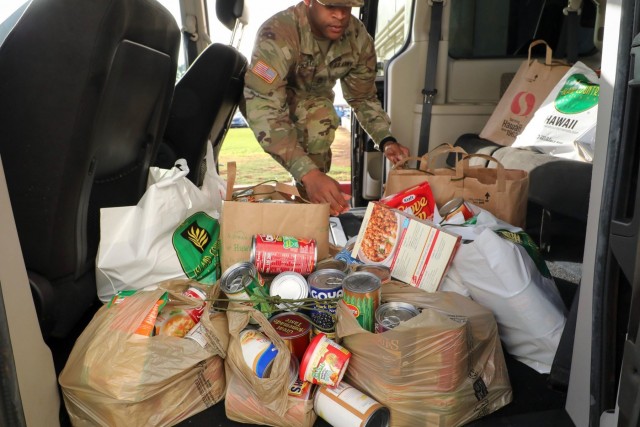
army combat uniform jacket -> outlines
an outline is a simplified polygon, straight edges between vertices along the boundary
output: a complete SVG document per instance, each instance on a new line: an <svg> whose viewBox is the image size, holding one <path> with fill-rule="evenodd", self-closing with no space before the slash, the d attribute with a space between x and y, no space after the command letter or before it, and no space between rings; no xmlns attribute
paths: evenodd
<svg viewBox="0 0 640 427"><path fill-rule="evenodd" d="M305 4L301 2L271 17L260 28L252 55L250 68L245 77L243 113L263 149L287 169L298 183L307 172L317 168L328 173L331 161L330 146L340 123L333 104L335 82L340 79L344 98L353 109L359 122L377 145L391 139L389 118L382 108L376 94L375 82L376 70L376 56L372 39L361 22L353 15L342 39L330 43L325 55L319 43L313 35L307 17Z"/></svg>

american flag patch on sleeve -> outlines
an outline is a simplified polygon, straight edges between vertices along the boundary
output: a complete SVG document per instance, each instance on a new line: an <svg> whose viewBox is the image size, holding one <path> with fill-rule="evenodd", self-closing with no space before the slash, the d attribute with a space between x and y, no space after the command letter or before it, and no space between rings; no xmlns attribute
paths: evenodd
<svg viewBox="0 0 640 427"><path fill-rule="evenodd" d="M260 60L253 66L252 71L253 73L268 83L272 83L276 78L278 74L274 69L269 66L264 62Z"/></svg>

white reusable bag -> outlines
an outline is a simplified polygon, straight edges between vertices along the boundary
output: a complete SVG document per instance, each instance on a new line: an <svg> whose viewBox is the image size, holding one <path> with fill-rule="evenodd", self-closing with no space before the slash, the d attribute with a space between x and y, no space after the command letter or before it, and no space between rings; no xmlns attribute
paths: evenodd
<svg viewBox="0 0 640 427"><path fill-rule="evenodd" d="M189 171L185 159L179 159L172 169L150 168L147 190L137 205L101 209L101 237L96 262L96 276L98 296L105 303L119 291L127 289L139 289L170 279L190 278L205 284L212 284L220 277L219 240L219 214L226 186L223 180L217 175L210 147L206 156L207 169L202 188L199 188L186 177Z"/></svg>
<svg viewBox="0 0 640 427"><path fill-rule="evenodd" d="M471 242L460 246L451 266L449 278L460 282L469 292L472 299L491 310L495 315L501 339L512 356L541 373L549 373L566 320L566 309L552 278L545 277L539 270L531 257L522 246L501 237L488 227Z"/></svg>

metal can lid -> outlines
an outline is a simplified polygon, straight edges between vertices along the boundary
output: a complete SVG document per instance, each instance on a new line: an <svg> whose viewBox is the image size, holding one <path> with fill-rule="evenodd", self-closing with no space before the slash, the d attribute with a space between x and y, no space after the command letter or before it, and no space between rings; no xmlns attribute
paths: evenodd
<svg viewBox="0 0 640 427"><path fill-rule="evenodd" d="M443 205L438 211L441 217L446 217L457 209L464 203L464 199L460 197L457 197L452 199Z"/></svg>
<svg viewBox="0 0 640 427"><path fill-rule="evenodd" d="M338 270L347 273L350 269L348 264L344 260L333 258L327 258L318 262L316 266L316 272L322 270Z"/></svg>
<svg viewBox="0 0 640 427"><path fill-rule="evenodd" d="M408 303L400 302L390 302L381 305L376 311L376 321L386 329L391 329L397 326L402 322L410 319L420 314L419 310L414 306Z"/></svg>
<svg viewBox="0 0 640 427"><path fill-rule="evenodd" d="M364 293L373 291L381 287L381 282L380 278L372 273L364 271L358 271L348 274L343 280L342 286L344 290L356 293Z"/></svg>
<svg viewBox="0 0 640 427"><path fill-rule="evenodd" d="M309 286L304 276L296 272L283 272L274 277L270 285L270 296L279 296L286 299L299 299L306 298L309 293Z"/></svg>
<svg viewBox="0 0 640 427"><path fill-rule="evenodd" d="M310 334L311 328L311 324L310 319L306 316L298 313L288 312L275 315L268 320L276 332L284 339L291 339Z"/></svg>
<svg viewBox="0 0 640 427"><path fill-rule="evenodd" d="M251 242L250 253L249 262L253 265L255 264L256 254L256 235L253 235L252 238Z"/></svg>
<svg viewBox="0 0 640 427"><path fill-rule="evenodd" d="M385 282L391 279L391 275L390 268L384 265L362 264L355 267L355 271L362 271L369 272L379 277L382 282Z"/></svg>
<svg viewBox="0 0 640 427"><path fill-rule="evenodd" d="M334 289L342 287L342 282L346 276L345 272L335 269L323 269L321 270L317 270L309 275L308 281L309 286L319 289Z"/></svg>
<svg viewBox="0 0 640 427"><path fill-rule="evenodd" d="M223 292L228 293L236 293L243 290L243 279L246 277L256 277L258 273L254 265L248 262L240 262L229 267L222 275L220 279L220 287Z"/></svg>

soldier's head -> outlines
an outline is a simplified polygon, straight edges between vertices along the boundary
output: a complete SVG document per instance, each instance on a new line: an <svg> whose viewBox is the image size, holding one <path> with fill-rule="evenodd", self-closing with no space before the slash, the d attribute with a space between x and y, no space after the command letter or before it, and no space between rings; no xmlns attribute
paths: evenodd
<svg viewBox="0 0 640 427"><path fill-rule="evenodd" d="M317 37L332 40L337 40L341 38L348 26L351 14L351 10L353 6L362 6L364 0L303 0L307 7L307 13L312 33Z"/></svg>

